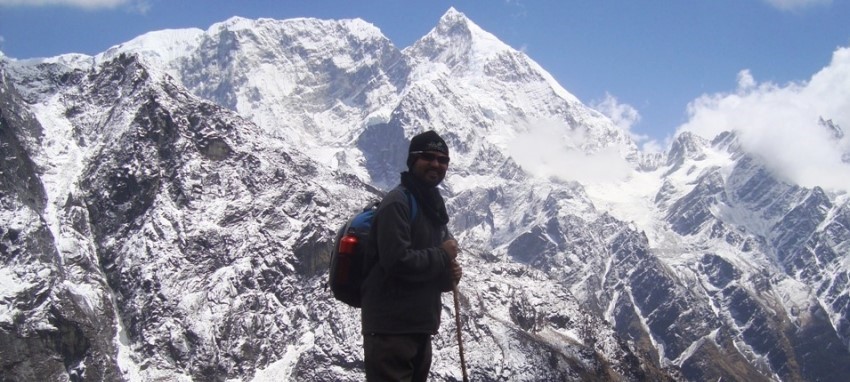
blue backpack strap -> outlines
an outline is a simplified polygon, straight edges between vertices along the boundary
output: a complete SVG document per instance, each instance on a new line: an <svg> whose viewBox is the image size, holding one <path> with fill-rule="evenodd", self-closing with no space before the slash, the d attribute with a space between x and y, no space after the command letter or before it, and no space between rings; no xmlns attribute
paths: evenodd
<svg viewBox="0 0 850 382"><path fill-rule="evenodd" d="M405 187L405 193L407 196L411 212L411 224L415 219L418 211L418 207L415 198Z"/></svg>

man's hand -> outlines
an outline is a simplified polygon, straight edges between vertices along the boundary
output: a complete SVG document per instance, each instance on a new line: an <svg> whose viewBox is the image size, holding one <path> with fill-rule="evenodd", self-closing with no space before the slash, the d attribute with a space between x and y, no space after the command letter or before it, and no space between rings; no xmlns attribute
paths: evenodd
<svg viewBox="0 0 850 382"><path fill-rule="evenodd" d="M462 276L462 269L460 265L457 260L459 250L457 241L453 239L450 239L445 241L441 244L441 248L445 250L449 254L451 261L449 265L452 279L453 282L456 286L458 284Z"/></svg>
<svg viewBox="0 0 850 382"><path fill-rule="evenodd" d="M462 268L459 263L455 260L453 260L450 265L451 269L452 279L454 285L457 285L462 277Z"/></svg>
<svg viewBox="0 0 850 382"><path fill-rule="evenodd" d="M441 248L447 252L451 260L455 260L459 252L458 245L457 241L453 239L450 239L445 241L441 244Z"/></svg>

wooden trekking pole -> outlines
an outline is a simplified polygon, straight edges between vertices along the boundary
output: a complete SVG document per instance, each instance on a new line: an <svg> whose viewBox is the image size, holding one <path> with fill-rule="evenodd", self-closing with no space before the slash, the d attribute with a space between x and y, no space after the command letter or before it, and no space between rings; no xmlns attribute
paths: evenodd
<svg viewBox="0 0 850 382"><path fill-rule="evenodd" d="M463 382L467 382L469 381L467 373L464 353L463 346L461 330L461 324L459 310L460 312L459 304L457 283L453 288L453 294L455 315L456 331L459 349L460 358L463 378Z"/></svg>

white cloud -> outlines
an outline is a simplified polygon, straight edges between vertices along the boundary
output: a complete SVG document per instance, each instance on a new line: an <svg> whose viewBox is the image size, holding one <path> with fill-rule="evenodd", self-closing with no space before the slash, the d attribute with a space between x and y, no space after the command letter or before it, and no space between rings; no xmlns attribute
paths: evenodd
<svg viewBox="0 0 850 382"><path fill-rule="evenodd" d="M632 127L640 121L641 117L637 109L628 104L621 103L612 95L606 92L605 98L601 101L592 104L591 107L607 116L616 126L628 134L636 143L640 144L643 152L662 152L662 145L658 142L651 139L646 135L642 135L631 131Z"/></svg>
<svg viewBox="0 0 850 382"><path fill-rule="evenodd" d="M758 83L746 69L738 74L738 89L733 93L704 95L690 103L688 107L689 119L680 129L694 132L709 139L724 131L736 131L745 149L763 158L774 172L792 182L807 187L820 186L828 189L850 191L850 163L842 162L842 157L850 153L850 133L839 139L826 128L818 123L820 119L830 120L844 130L850 129L850 48L839 48L834 53L830 64L811 77L808 81L779 85L771 83Z"/></svg>
<svg viewBox="0 0 850 382"><path fill-rule="evenodd" d="M107 8L116 8L122 6L129 6L140 11L144 11L148 8L147 1L125 0L0 0L0 6L66 6L85 9L89 10Z"/></svg>
<svg viewBox="0 0 850 382"><path fill-rule="evenodd" d="M796 10L815 6L828 5L832 4L832 0L763 0L767 3L772 6L784 11Z"/></svg>
<svg viewBox="0 0 850 382"><path fill-rule="evenodd" d="M571 130L564 122L552 121L538 121L530 126L526 132L516 137L512 142L510 149L510 154L523 168L536 176L547 178L554 178L577 181L584 184L593 183L601 183L622 180L628 177L632 171L631 167L621 156L617 147L611 147L589 154L580 149L586 139L583 133L579 130Z"/></svg>
<svg viewBox="0 0 850 382"><path fill-rule="evenodd" d="M738 87L739 91L743 91L753 89L757 84L755 80L750 71L745 69L738 73Z"/></svg>
<svg viewBox="0 0 850 382"><path fill-rule="evenodd" d="M617 98L606 92L605 99L590 106L601 112L607 116L620 128L627 132L630 131L631 127L640 120L640 116L637 110L630 105L618 102Z"/></svg>

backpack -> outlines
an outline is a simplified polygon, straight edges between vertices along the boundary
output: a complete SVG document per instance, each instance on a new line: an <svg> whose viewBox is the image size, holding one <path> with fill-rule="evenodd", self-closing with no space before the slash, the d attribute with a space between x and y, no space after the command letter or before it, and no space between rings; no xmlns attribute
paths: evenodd
<svg viewBox="0 0 850 382"><path fill-rule="evenodd" d="M338 230L331 253L330 268L327 285L330 286L334 298L350 306L359 308L361 304L361 285L368 273L368 269L365 263L365 249L373 219L379 205L380 200L369 204L349 220ZM411 210L411 222L415 219L417 212L416 201L409 192L405 190Z"/></svg>

